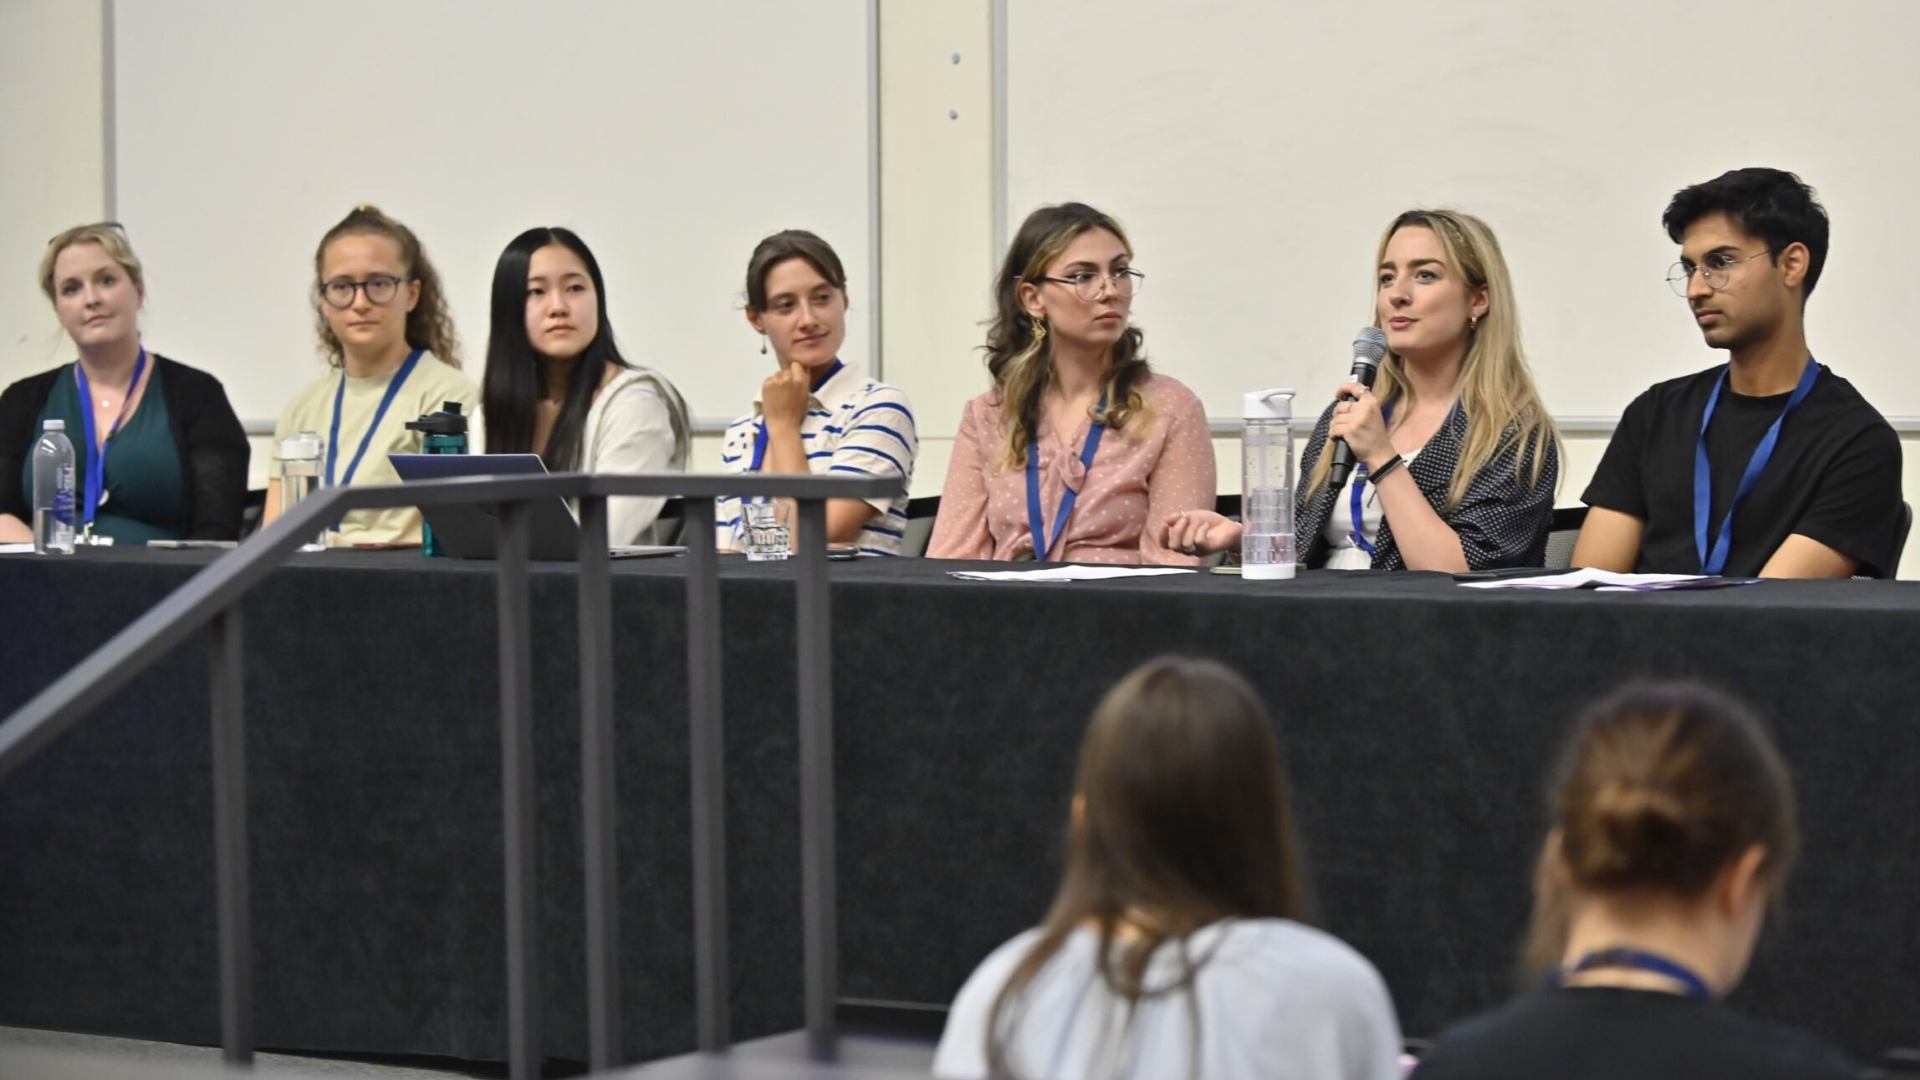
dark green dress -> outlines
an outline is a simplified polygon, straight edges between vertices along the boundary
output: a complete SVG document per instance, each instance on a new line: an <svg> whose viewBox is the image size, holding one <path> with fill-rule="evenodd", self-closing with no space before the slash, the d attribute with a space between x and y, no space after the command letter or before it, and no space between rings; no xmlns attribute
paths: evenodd
<svg viewBox="0 0 1920 1080"><path fill-rule="evenodd" d="M93 534L112 537L118 545L143 545L150 539L181 539L185 532L187 511L180 456L172 431L159 365L151 364L143 379L149 383L132 418L106 443L102 499L92 527ZM83 502L89 455L82 410L87 407L80 397L71 364L59 374L38 420L61 419L75 448L79 499ZM32 462L28 454L23 481L26 491L32 491Z"/></svg>

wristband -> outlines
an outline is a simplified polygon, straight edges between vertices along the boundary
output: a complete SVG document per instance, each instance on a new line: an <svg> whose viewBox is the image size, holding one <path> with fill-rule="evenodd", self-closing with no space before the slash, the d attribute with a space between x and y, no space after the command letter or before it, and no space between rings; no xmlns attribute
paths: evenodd
<svg viewBox="0 0 1920 1080"><path fill-rule="evenodd" d="M1377 470L1368 470L1367 481L1377 485L1381 479L1406 463L1400 455L1396 454Z"/></svg>

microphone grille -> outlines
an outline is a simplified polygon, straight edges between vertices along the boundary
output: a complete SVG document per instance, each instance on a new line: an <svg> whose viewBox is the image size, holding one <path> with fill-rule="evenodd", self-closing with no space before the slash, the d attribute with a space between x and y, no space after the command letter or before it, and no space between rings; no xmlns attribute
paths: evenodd
<svg viewBox="0 0 1920 1080"><path fill-rule="evenodd" d="M1367 357L1377 364L1384 360L1387 350L1386 338L1382 330L1373 326L1368 326L1359 331L1353 343L1354 356L1359 357Z"/></svg>

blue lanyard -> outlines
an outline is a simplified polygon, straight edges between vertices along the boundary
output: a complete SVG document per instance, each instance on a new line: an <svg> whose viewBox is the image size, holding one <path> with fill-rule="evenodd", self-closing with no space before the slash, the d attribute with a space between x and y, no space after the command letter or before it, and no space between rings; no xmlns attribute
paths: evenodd
<svg viewBox="0 0 1920 1080"><path fill-rule="evenodd" d="M402 386L414 369L425 349L414 349L392 378L355 454L349 463L340 484L350 484L364 455L368 449L374 434ZM326 486L336 486L335 469L340 437L341 413L347 376L343 370L336 392L326 456Z"/></svg>
<svg viewBox="0 0 1920 1080"><path fill-rule="evenodd" d="M76 361L75 378L80 396L83 431L86 439L86 469L83 524L89 525L94 522L104 490L104 468L107 446L97 441L91 390L83 365ZM141 347L121 409L106 437L109 443L121 428L147 363L147 352Z"/></svg>
<svg viewBox="0 0 1920 1080"><path fill-rule="evenodd" d="M1376 553L1376 545L1368 541L1364 535L1363 514L1363 489L1368 469L1363 462L1355 467L1350 499L1350 519L1352 527L1348 535L1354 545L1370 557ZM1390 422L1392 403L1382 403L1382 422Z"/></svg>
<svg viewBox="0 0 1920 1080"><path fill-rule="evenodd" d="M764 417L756 424L751 464L748 471L757 472L761 471L768 445L768 432ZM813 381L811 390L815 393L843 369L843 362L836 358L818 379Z"/></svg>
<svg viewBox="0 0 1920 1080"><path fill-rule="evenodd" d="M1066 486L1056 513L1050 541L1045 530L1041 505L1037 440L1030 440L1027 455L1026 478L1029 527L1032 536L1035 561L1043 561L1060 540L1077 499L1078 491ZM1080 455L1084 485L1105 429L1104 423L1094 422L1091 426ZM1102 415L1106 412L1108 396L1103 392L1096 411Z"/></svg>
<svg viewBox="0 0 1920 1080"><path fill-rule="evenodd" d="M1781 412L1755 448L1710 548L1708 538L1712 480L1707 448L1707 432L1729 373L1724 369L1716 382L1704 412L1697 445L1694 475L1694 509L1696 546L1704 575L1723 574L1730 550L1732 522L1738 507L1756 485L1774 453L1784 421L1808 396L1818 378L1819 366L1810 356L1797 385Z"/></svg>
<svg viewBox="0 0 1920 1080"><path fill-rule="evenodd" d="M1367 469L1364 464L1356 465L1354 473L1355 477L1351 487L1350 506L1350 516L1352 527L1349 533L1349 538L1354 545L1370 557L1376 553L1376 546L1365 537L1363 519L1363 491Z"/></svg>
<svg viewBox="0 0 1920 1080"><path fill-rule="evenodd" d="M1657 954L1629 948L1617 947L1589 952L1571 967L1560 973L1562 978L1567 975L1598 969L1630 969L1644 971L1670 978L1683 986L1688 997L1704 1001L1712 999L1713 995L1710 987L1699 975L1687 968Z"/></svg>

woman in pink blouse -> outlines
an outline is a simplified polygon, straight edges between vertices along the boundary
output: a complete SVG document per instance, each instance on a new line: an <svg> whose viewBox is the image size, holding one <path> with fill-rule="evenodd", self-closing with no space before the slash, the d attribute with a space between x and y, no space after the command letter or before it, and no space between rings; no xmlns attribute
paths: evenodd
<svg viewBox="0 0 1920 1080"><path fill-rule="evenodd" d="M1020 228L996 281L996 313L985 348L994 387L965 406L927 555L935 558L1189 564L1199 559L1164 547L1149 524L1184 510L1210 509L1215 503L1215 461L1204 410L1195 393L1171 378L1150 372L1140 331L1127 318L1144 275L1131 267L1132 251L1118 222L1090 206L1070 203L1036 210Z"/></svg>

